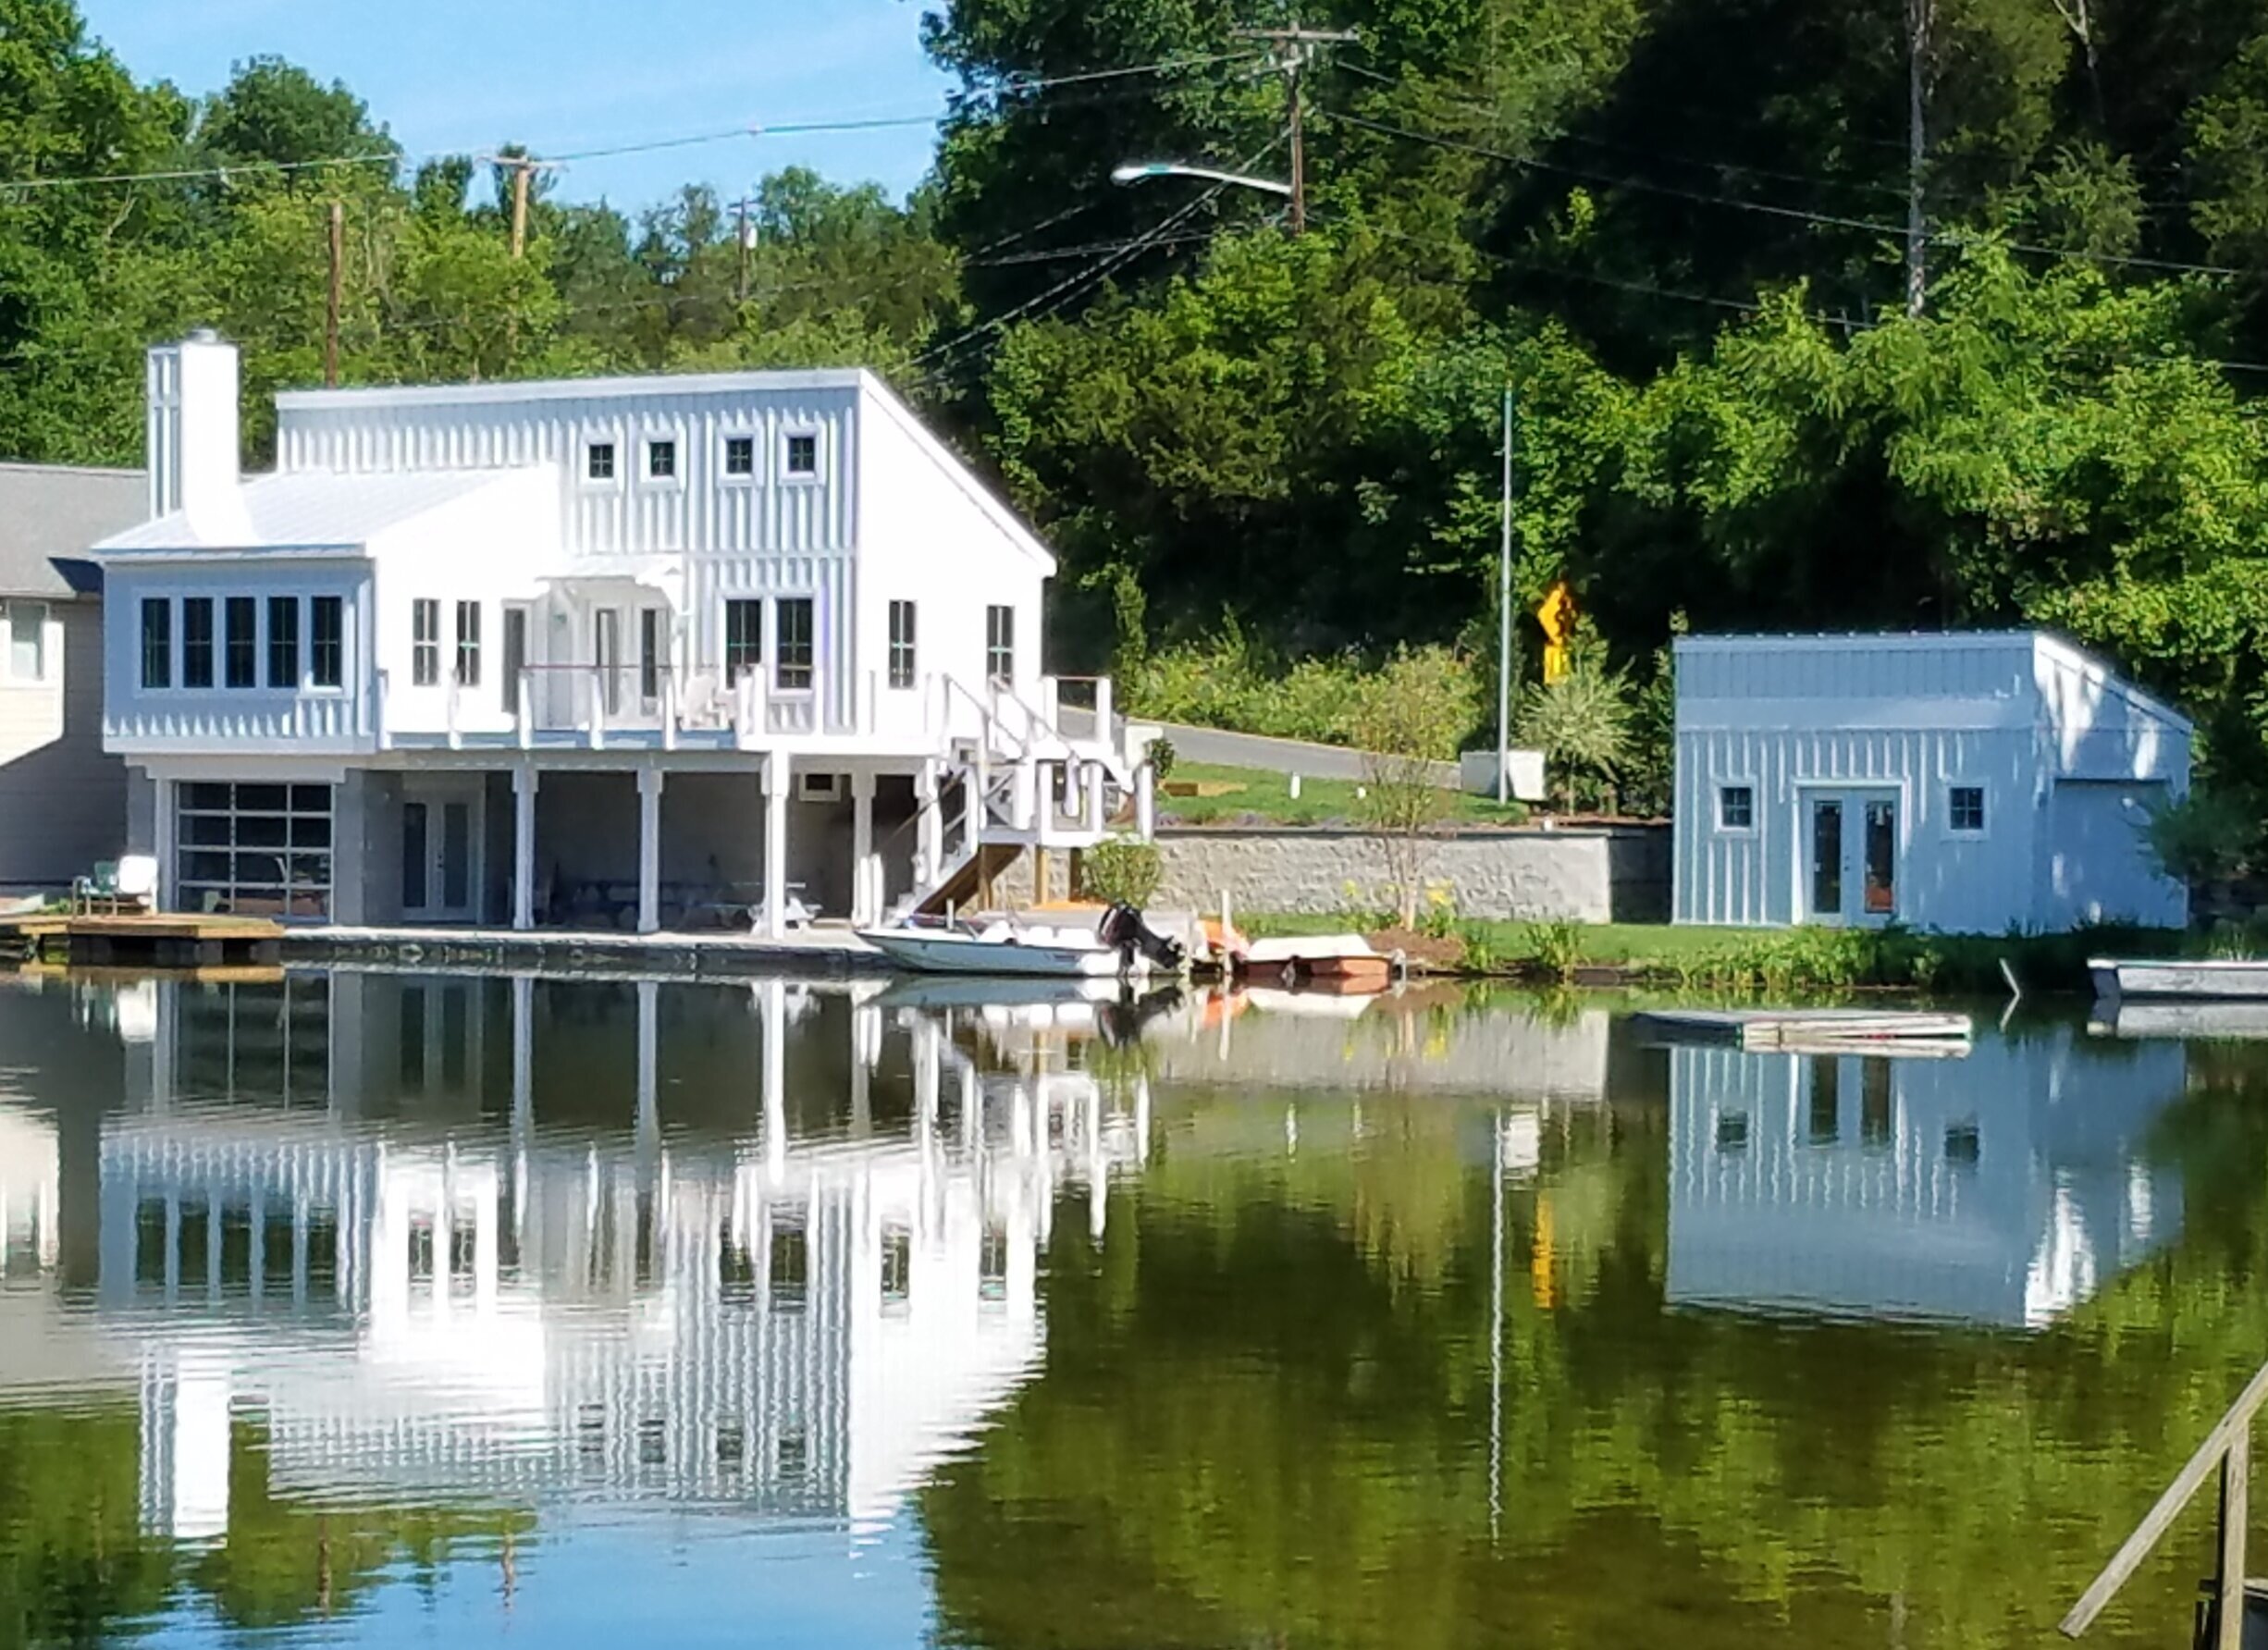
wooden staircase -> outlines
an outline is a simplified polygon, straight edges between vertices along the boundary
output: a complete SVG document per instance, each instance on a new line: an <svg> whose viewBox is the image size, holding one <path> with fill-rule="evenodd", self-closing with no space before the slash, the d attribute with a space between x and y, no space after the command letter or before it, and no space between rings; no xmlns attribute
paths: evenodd
<svg viewBox="0 0 2268 1650"><path fill-rule="evenodd" d="M943 916L949 908L965 908L990 905L990 892L993 882L1027 851L1022 843L987 842L980 843L977 853L963 863L913 908L918 916Z"/></svg>

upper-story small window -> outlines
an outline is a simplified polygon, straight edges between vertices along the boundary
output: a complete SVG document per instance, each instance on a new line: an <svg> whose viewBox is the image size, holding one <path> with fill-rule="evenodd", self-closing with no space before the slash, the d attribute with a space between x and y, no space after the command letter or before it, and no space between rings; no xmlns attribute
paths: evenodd
<svg viewBox="0 0 2268 1650"><path fill-rule="evenodd" d="M774 610L776 647L775 685L782 692L807 692L813 688L815 674L814 603L811 597L777 597Z"/></svg>
<svg viewBox="0 0 2268 1650"><path fill-rule="evenodd" d="M1722 829L1730 831L1746 831L1754 828L1754 790L1748 785L1727 785L1720 788L1719 801L1719 824Z"/></svg>
<svg viewBox="0 0 2268 1650"><path fill-rule="evenodd" d="M893 690L906 690L915 686L917 671L917 607L913 601L893 600L889 606L888 683Z"/></svg>
<svg viewBox="0 0 2268 1650"><path fill-rule="evenodd" d="M481 678L482 604L477 601L461 600L456 604L456 680L462 686L478 687Z"/></svg>
<svg viewBox="0 0 2268 1650"><path fill-rule="evenodd" d="M258 600L252 597L228 597L225 602L226 636L225 658L225 683L230 689L247 689L258 686Z"/></svg>
<svg viewBox="0 0 2268 1650"><path fill-rule="evenodd" d="M294 596L270 597L267 605L267 685L274 690L296 691L301 683L300 599Z"/></svg>
<svg viewBox="0 0 2268 1650"><path fill-rule="evenodd" d="M674 479L677 473L677 443L672 439L653 439L647 443L647 474L649 479L659 480Z"/></svg>
<svg viewBox="0 0 2268 1650"><path fill-rule="evenodd" d="M614 443L610 441L591 442L586 449L586 478L592 481L612 481L616 474L616 451Z"/></svg>
<svg viewBox="0 0 2268 1650"><path fill-rule="evenodd" d="M182 687L193 689L210 689L215 683L214 639L214 601L210 597L183 597L181 610Z"/></svg>
<svg viewBox="0 0 2268 1650"><path fill-rule="evenodd" d="M1986 824L1985 793L1981 786L1953 786L1949 794L1950 828L1954 831L1975 833L1983 831Z"/></svg>
<svg viewBox="0 0 2268 1650"><path fill-rule="evenodd" d="M415 598L413 603L413 684L418 686L437 685L439 680L439 601L432 598Z"/></svg>
<svg viewBox="0 0 2268 1650"><path fill-rule="evenodd" d="M172 686L172 601L165 597L147 597L141 602L141 682L144 690L167 689Z"/></svg>
<svg viewBox="0 0 2268 1650"><path fill-rule="evenodd" d="M317 688L339 688L343 683L344 622L344 601L339 596L315 596L310 601L311 634L309 685Z"/></svg>
<svg viewBox="0 0 2268 1650"><path fill-rule="evenodd" d="M1015 610L1011 606L992 605L987 609L987 678L996 683L1012 683L1015 678Z"/></svg>
<svg viewBox="0 0 2268 1650"><path fill-rule="evenodd" d="M819 442L816 434L790 434L785 440L785 474L792 478L812 478L819 474Z"/></svg>
<svg viewBox="0 0 2268 1650"><path fill-rule="evenodd" d="M46 603L12 599L0 605L5 613L8 636L8 675L18 683L44 683L48 674L45 631L48 613Z"/></svg>
<svg viewBox="0 0 2268 1650"><path fill-rule="evenodd" d="M733 436L726 438L724 445L724 474L729 477L751 477L755 474L756 439L749 436Z"/></svg>

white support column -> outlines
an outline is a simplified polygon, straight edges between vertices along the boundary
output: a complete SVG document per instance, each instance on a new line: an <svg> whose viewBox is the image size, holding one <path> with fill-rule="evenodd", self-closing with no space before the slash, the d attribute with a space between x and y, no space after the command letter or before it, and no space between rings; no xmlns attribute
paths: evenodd
<svg viewBox="0 0 2268 1650"><path fill-rule="evenodd" d="M639 803L639 867L638 932L649 934L659 930L660 814L664 776L659 769L641 769L636 775Z"/></svg>
<svg viewBox="0 0 2268 1650"><path fill-rule="evenodd" d="M775 751L768 755L765 761L766 801L763 848L765 930L767 937L777 940L784 937L786 931L788 805L792 776L792 759L785 751Z"/></svg>
<svg viewBox="0 0 2268 1650"><path fill-rule="evenodd" d="M918 772L916 782L917 802L920 811L918 836L916 885L925 889L933 885L943 873L944 851L944 822L941 802L941 787L938 763L925 759Z"/></svg>
<svg viewBox="0 0 2268 1650"><path fill-rule="evenodd" d="M1028 831L1039 829L1042 824L1042 779L1039 762L1028 754L1017 763L1016 798L1014 806L1016 823L1018 829Z"/></svg>
<svg viewBox="0 0 2268 1650"><path fill-rule="evenodd" d="M636 1119L635 1137L642 1168L650 1168L650 1159L658 1154L659 1139L658 1059L659 982L649 979L636 982Z"/></svg>
<svg viewBox="0 0 2268 1650"><path fill-rule="evenodd" d="M758 986L762 1016L761 1065L762 1137L764 1141L768 1180L775 1188L783 1180L787 1148L784 1098L785 983L772 979Z"/></svg>
<svg viewBox="0 0 2268 1650"><path fill-rule="evenodd" d="M152 844L158 866L158 879L153 905L159 911L173 909L177 894L177 831L178 821L177 782L165 778L153 778L152 786L154 812Z"/></svg>
<svg viewBox="0 0 2268 1650"><path fill-rule="evenodd" d="M872 772L854 771L850 776L853 802L852 921L858 925L869 925L880 921L880 869L874 849L873 811L876 780Z"/></svg>
<svg viewBox="0 0 2268 1650"><path fill-rule="evenodd" d="M530 765L513 770L514 815L513 928L524 932L535 926L536 831L539 773Z"/></svg>
<svg viewBox="0 0 2268 1650"><path fill-rule="evenodd" d="M1090 762L1083 767L1086 784L1085 824L1087 831L1101 834L1108 824L1105 797L1105 784L1107 770L1102 762Z"/></svg>
<svg viewBox="0 0 2268 1650"><path fill-rule="evenodd" d="M1155 769L1146 759L1138 769L1136 776L1136 834L1140 840L1146 842L1153 840L1155 829Z"/></svg>

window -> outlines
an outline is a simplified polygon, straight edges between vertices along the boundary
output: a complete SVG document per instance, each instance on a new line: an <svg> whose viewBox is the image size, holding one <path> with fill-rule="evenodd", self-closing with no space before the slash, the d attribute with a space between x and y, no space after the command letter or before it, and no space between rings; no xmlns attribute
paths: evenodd
<svg viewBox="0 0 2268 1650"><path fill-rule="evenodd" d="M144 690L166 689L172 687L172 604L169 598L144 598L141 604L141 683Z"/></svg>
<svg viewBox="0 0 2268 1650"><path fill-rule="evenodd" d="M524 608L508 605L503 611L503 663L501 685L503 708L511 715L518 713L520 683L527 664L528 610Z"/></svg>
<svg viewBox="0 0 2268 1650"><path fill-rule="evenodd" d="M1953 831L1960 832L1981 832L1985 828L1985 793L1981 786L1954 786L1950 789L1950 824Z"/></svg>
<svg viewBox="0 0 2268 1650"><path fill-rule="evenodd" d="M455 622L456 640L456 680L463 687L478 687L481 678L482 605L476 601L459 601L456 605Z"/></svg>
<svg viewBox="0 0 2268 1650"><path fill-rule="evenodd" d="M814 601L808 597L781 597L775 602L775 624L777 638L776 686L783 692L807 692L814 683Z"/></svg>
<svg viewBox="0 0 2268 1650"><path fill-rule="evenodd" d="M813 478L819 474L818 437L813 434L795 434L787 437L785 442L785 473L792 478Z"/></svg>
<svg viewBox="0 0 2268 1650"><path fill-rule="evenodd" d="M647 444L647 473L649 479L660 480L672 479L676 476L676 442L672 439L653 439Z"/></svg>
<svg viewBox="0 0 2268 1650"><path fill-rule="evenodd" d="M332 882L333 790L329 785L192 782L179 785L177 816L177 886L181 906L186 911L319 918L328 915Z"/></svg>
<svg viewBox="0 0 2268 1650"><path fill-rule="evenodd" d="M586 478L595 482L609 482L615 478L615 447L611 441L590 443L586 449Z"/></svg>
<svg viewBox="0 0 2268 1650"><path fill-rule="evenodd" d="M987 609L987 676L993 683L1007 683L1013 682L1015 675L1015 611L1012 607L994 605Z"/></svg>
<svg viewBox="0 0 2268 1650"><path fill-rule="evenodd" d="M612 607L594 610L593 652L600 704L606 716L618 716L621 711L621 612Z"/></svg>
<svg viewBox="0 0 2268 1650"><path fill-rule="evenodd" d="M773 1225L770 1235L768 1274L768 1299L771 1310L779 1311L802 1311L807 1301L808 1274L808 1249L806 1229L800 1223Z"/></svg>
<svg viewBox="0 0 2268 1650"><path fill-rule="evenodd" d="M1000 1224L988 1224L982 1236L980 1250L979 1289L980 1301L987 1303L1005 1302L1007 1293L1009 1245L1006 1228Z"/></svg>
<svg viewBox="0 0 2268 1650"><path fill-rule="evenodd" d="M746 436L727 437L724 445L724 474L730 477L752 477L755 472L756 443L754 437Z"/></svg>
<svg viewBox="0 0 2268 1650"><path fill-rule="evenodd" d="M640 610L640 694L642 703L648 710L658 706L661 698L663 675L667 665L668 641L662 609L647 606Z"/></svg>
<svg viewBox="0 0 2268 1650"><path fill-rule="evenodd" d="M413 603L413 680L414 686L436 685L439 681L438 651L439 625L438 617L439 602L431 598L415 598Z"/></svg>
<svg viewBox="0 0 2268 1650"><path fill-rule="evenodd" d="M258 647L257 624L258 600L250 597L232 597L225 599L226 645L224 654L224 682L230 689L250 688L257 686Z"/></svg>
<svg viewBox="0 0 2268 1650"><path fill-rule="evenodd" d="M917 668L917 610L915 602L893 600L889 608L888 685L895 691L915 687Z"/></svg>
<svg viewBox="0 0 2268 1650"><path fill-rule="evenodd" d="M1721 788L1719 794L1719 824L1722 829L1730 831L1746 831L1754 828L1754 793L1752 787L1744 785L1728 785Z"/></svg>
<svg viewBox="0 0 2268 1650"><path fill-rule="evenodd" d="M736 683L743 675L760 667L762 659L761 624L761 602L755 599L733 599L726 602L725 669L728 685Z"/></svg>
<svg viewBox="0 0 2268 1650"><path fill-rule="evenodd" d="M45 631L48 610L46 603L15 600L5 603L9 646L9 675L18 683L35 683L46 680Z"/></svg>
<svg viewBox="0 0 2268 1650"><path fill-rule="evenodd" d="M908 1304L911 1281L911 1233L906 1227L891 1225L882 1232L881 1287L881 1302L885 1309L901 1308Z"/></svg>
<svg viewBox="0 0 2268 1650"><path fill-rule="evenodd" d="M1733 1154L1745 1151L1749 1143L1749 1114L1744 1111L1725 1111L1717 1115L1715 1129L1716 1149L1719 1153Z"/></svg>
<svg viewBox="0 0 2268 1650"><path fill-rule="evenodd" d="M189 597L182 600L182 685L186 688L211 688L214 684L214 605L211 597Z"/></svg>
<svg viewBox="0 0 2268 1650"><path fill-rule="evenodd" d="M339 688L343 682L343 598L334 596L320 596L311 598L311 636L310 685L319 688Z"/></svg>
<svg viewBox="0 0 2268 1650"><path fill-rule="evenodd" d="M267 637L267 685L272 689L297 691L301 680L300 599L295 597L271 597L268 601Z"/></svg>

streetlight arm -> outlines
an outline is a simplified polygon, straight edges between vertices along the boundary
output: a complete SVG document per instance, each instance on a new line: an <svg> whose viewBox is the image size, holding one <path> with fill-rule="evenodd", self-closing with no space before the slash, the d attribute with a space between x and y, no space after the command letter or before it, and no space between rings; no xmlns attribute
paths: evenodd
<svg viewBox="0 0 2268 1650"><path fill-rule="evenodd" d="M1212 181L1288 197L1293 193L1292 186L1287 182L1178 163L1128 163L1116 167L1111 175L1114 183L1128 185L1154 178L1181 177Z"/></svg>

